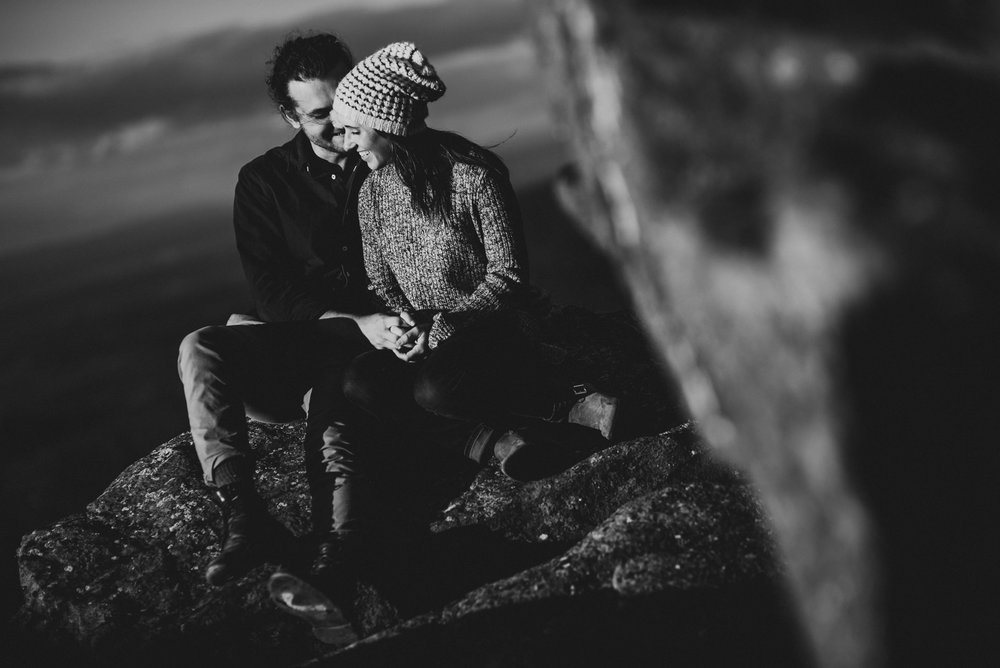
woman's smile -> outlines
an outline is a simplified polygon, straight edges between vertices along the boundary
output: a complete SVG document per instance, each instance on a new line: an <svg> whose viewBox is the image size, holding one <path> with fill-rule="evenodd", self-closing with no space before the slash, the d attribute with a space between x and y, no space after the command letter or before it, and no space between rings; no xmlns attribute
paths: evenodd
<svg viewBox="0 0 1000 668"><path fill-rule="evenodd" d="M373 171L391 162L392 156L391 142L383 135L368 126L353 126L347 125L345 129L345 149L356 149L359 156Z"/></svg>

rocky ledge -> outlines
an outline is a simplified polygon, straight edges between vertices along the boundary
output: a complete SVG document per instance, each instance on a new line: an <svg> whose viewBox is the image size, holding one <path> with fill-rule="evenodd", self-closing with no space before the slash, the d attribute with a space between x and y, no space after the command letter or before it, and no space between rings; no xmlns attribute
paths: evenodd
<svg viewBox="0 0 1000 668"><path fill-rule="evenodd" d="M418 665L463 666L594 665L611 661L634 665L702 665L748 659L759 665L795 665L802 659L767 532L752 494L736 474L709 461L668 377L664 376L631 318L623 314L598 316L576 309L558 309L546 324L548 339L569 351L568 362L622 397L627 408L622 440L553 477L524 485L503 477L494 461L480 470L428 443L410 443L388 452L376 484L383 525L359 588L355 616L364 639L344 649L319 643L305 624L279 611L267 598L266 579L279 564L293 568L301 564L311 522L300 447L303 425L251 425L257 484L276 523L273 558L238 581L217 589L203 583L203 567L219 544L220 508L202 484L190 436L182 433L130 467L81 512L25 537L18 554L25 603L15 620L19 641L6 654L37 666L72 658L74 664L215 665Z"/></svg>

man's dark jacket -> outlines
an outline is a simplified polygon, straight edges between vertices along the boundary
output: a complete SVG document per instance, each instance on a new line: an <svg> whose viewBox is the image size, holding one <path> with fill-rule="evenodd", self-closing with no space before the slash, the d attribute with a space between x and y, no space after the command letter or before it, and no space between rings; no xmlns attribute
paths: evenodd
<svg viewBox="0 0 1000 668"><path fill-rule="evenodd" d="M369 169L352 151L345 170L317 157L304 133L299 132L292 140L259 156L240 170L234 199L234 223L237 246L259 318L268 322L315 319L328 310L355 313L371 313L357 218L357 192Z"/></svg>

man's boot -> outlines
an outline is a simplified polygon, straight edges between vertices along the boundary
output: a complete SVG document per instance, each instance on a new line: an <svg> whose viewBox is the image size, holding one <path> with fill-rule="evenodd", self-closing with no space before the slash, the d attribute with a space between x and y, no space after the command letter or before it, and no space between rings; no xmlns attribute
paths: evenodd
<svg viewBox="0 0 1000 668"><path fill-rule="evenodd" d="M220 553L212 559L205 571L206 580L210 585L219 586L244 575L253 567L262 561L261 546L264 515L263 503L254 491L250 483L241 481L218 487L216 493L222 503L225 520L225 535Z"/></svg>

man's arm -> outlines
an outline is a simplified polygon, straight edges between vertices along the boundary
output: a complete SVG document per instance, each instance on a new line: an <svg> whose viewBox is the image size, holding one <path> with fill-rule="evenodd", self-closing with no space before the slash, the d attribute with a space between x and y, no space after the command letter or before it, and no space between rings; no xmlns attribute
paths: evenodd
<svg viewBox="0 0 1000 668"><path fill-rule="evenodd" d="M332 310L328 310L320 316L320 319L335 318L343 318L352 320L357 326L372 346L378 349L395 349L398 339L409 329L409 325L400 316L383 312L362 315Z"/></svg>
<svg viewBox="0 0 1000 668"><path fill-rule="evenodd" d="M393 348L399 336L405 332L405 323L399 316L383 312L366 314L341 311L332 308L329 300L319 298L303 285L292 269L294 262L288 251L273 198L260 180L244 167L239 176L234 203L234 223L238 248L259 316L266 321L307 320L339 317L352 320L375 348Z"/></svg>
<svg viewBox="0 0 1000 668"><path fill-rule="evenodd" d="M309 291L293 270L294 262L288 251L273 197L259 178L245 166L240 172L234 197L234 226L237 246L259 317L267 321L305 320L319 318L332 304Z"/></svg>

